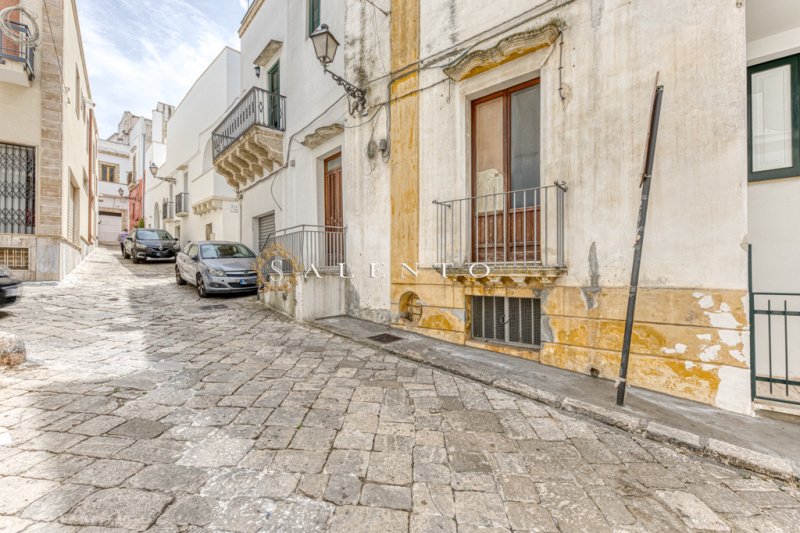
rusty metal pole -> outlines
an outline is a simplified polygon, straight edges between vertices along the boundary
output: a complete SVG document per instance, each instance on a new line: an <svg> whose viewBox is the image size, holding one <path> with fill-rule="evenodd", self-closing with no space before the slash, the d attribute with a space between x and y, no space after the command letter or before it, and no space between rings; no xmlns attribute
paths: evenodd
<svg viewBox="0 0 800 533"><path fill-rule="evenodd" d="M617 387L616 404L622 406L624 402L626 389L630 350L637 294L642 251L652 176L652 172L663 90L663 85L656 85L650 120L650 126L646 151L645 163L640 185L642 189L641 200L638 217L637 228L630 288L628 300L620 367Z"/></svg>

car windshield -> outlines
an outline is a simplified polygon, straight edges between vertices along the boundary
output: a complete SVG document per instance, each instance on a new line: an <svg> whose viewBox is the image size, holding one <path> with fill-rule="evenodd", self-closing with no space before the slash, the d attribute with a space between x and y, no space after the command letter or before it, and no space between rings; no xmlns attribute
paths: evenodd
<svg viewBox="0 0 800 533"><path fill-rule="evenodd" d="M173 240L173 238L167 231L163 230L137 230L136 238L140 240Z"/></svg>
<svg viewBox="0 0 800 533"><path fill-rule="evenodd" d="M204 259L225 258L250 258L255 257L254 253L248 248L242 244L234 243L226 243L222 244L206 244L200 246L201 255Z"/></svg>

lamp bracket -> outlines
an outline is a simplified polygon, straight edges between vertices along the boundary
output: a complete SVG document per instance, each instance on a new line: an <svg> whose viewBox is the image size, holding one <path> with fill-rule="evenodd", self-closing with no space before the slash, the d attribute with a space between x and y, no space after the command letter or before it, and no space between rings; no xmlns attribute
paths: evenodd
<svg viewBox="0 0 800 533"><path fill-rule="evenodd" d="M355 100L354 104L350 108L350 115L354 114L355 111L359 111L363 112L366 108L366 95L364 90L359 88L327 68L327 65L323 65L325 72L331 75L333 79L339 86L343 87L348 96Z"/></svg>

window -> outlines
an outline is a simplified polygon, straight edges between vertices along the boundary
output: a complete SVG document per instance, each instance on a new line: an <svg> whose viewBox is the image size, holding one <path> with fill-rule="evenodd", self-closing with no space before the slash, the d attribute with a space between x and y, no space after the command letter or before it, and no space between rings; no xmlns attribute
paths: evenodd
<svg viewBox="0 0 800 533"><path fill-rule="evenodd" d="M204 259L225 258L254 258L255 254L248 248L242 244L236 243L221 243L219 244L208 244L200 245L200 254Z"/></svg>
<svg viewBox="0 0 800 533"><path fill-rule="evenodd" d="M101 163L101 181L108 182L118 182L119 165L105 164Z"/></svg>
<svg viewBox="0 0 800 533"><path fill-rule="evenodd" d="M471 301L471 333L473 338L492 342L537 347L541 346L541 300L534 298L525 298L478 296L472 296Z"/></svg>
<svg viewBox="0 0 800 533"><path fill-rule="evenodd" d="M320 25L321 23L321 17L320 13L321 5L321 0L308 0L308 33L309 37Z"/></svg>
<svg viewBox="0 0 800 533"><path fill-rule="evenodd" d="M798 76L798 67L800 67L800 56L797 55L750 67L748 71L749 162L749 181L800 176L800 82Z"/></svg>
<svg viewBox="0 0 800 533"><path fill-rule="evenodd" d="M0 264L12 270L29 270L29 252L28 248L22 248L4 247L0 249Z"/></svg>
<svg viewBox="0 0 800 533"><path fill-rule="evenodd" d="M174 240L170 233L165 230L157 229L138 229L136 232L136 240Z"/></svg>
<svg viewBox="0 0 800 533"><path fill-rule="evenodd" d="M34 147L23 146L0 143L0 233L33 234L35 229L36 164L36 155Z"/></svg>
<svg viewBox="0 0 800 533"><path fill-rule="evenodd" d="M70 183L69 187L69 191L67 211L67 231L68 239L75 243L79 241L80 234L79 213L79 189Z"/></svg>

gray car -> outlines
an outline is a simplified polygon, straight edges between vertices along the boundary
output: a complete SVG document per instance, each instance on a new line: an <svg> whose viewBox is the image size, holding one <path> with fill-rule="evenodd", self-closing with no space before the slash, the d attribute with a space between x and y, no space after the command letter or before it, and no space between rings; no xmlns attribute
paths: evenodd
<svg viewBox="0 0 800 533"><path fill-rule="evenodd" d="M199 241L188 243L177 256L175 268L176 283L184 286L187 282L196 286L198 295L203 298L211 294L252 292L258 289L255 253L246 246L240 243L229 241Z"/></svg>

